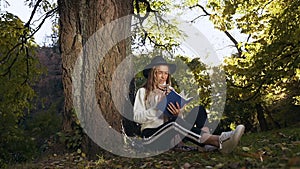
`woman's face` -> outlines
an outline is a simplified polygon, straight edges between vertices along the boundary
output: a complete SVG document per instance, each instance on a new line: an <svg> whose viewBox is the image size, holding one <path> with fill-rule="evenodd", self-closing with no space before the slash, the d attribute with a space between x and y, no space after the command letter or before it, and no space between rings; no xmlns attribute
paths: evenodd
<svg viewBox="0 0 300 169"><path fill-rule="evenodd" d="M156 70L155 74L156 72L155 78L156 78L155 80L160 84L166 84L167 78L168 80L169 71L169 67L166 65L160 65L158 66L157 66Z"/></svg>

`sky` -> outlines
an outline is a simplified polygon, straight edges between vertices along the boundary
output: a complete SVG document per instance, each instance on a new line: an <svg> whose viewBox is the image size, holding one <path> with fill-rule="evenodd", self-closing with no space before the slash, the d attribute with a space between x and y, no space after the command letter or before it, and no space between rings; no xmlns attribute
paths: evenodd
<svg viewBox="0 0 300 169"><path fill-rule="evenodd" d="M32 8L30 8L26 5L24 4L24 0L8 0L9 5L5 4L2 1L4 0L0 0L1 6L1 10L7 11L12 13L16 15L25 23L29 20L31 14ZM39 31L34 35L35 40L38 44L43 46L43 44L45 44L46 37L51 35L51 27L52 25L50 21L48 20L47 19ZM33 20L37 20L41 15L38 16L33 19ZM35 26L37 26L39 22L36 22Z"/></svg>
<svg viewBox="0 0 300 169"><path fill-rule="evenodd" d="M209 41L212 46L215 50L219 59L222 61L224 60L224 55L229 55L237 51L234 49L233 44L225 34L215 29L214 28L213 24L208 20L208 17L203 17L198 19L197 19L193 25L193 26L201 32ZM10 5L5 5L2 1L4 0L0 0L0 4L1 4L0 8L3 12L3 8L6 11L13 13L19 17L23 22L27 22L30 16L32 9L33 8L30 8L24 4L24 0L8 0L9 4ZM46 44L46 38L51 35L51 23L48 19L41 28L35 35L35 39L38 44L42 46ZM231 31L233 32L229 32L234 36L232 37L237 37L242 38L239 33L238 31ZM197 15L197 13L192 13L190 19L189 17L190 20L194 19Z"/></svg>

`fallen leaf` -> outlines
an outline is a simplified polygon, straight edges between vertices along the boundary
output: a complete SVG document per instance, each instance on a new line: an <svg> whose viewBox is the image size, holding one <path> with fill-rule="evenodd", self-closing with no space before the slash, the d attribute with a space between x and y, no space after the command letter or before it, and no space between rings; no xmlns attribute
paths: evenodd
<svg viewBox="0 0 300 169"><path fill-rule="evenodd" d="M183 166L184 169L187 169L191 167L191 164L187 163L186 162Z"/></svg>
<svg viewBox="0 0 300 169"><path fill-rule="evenodd" d="M288 137L284 134L280 132L277 133L277 134L282 137L285 138L286 138Z"/></svg>
<svg viewBox="0 0 300 169"><path fill-rule="evenodd" d="M294 141L290 143L294 144L292 145L300 145L300 141Z"/></svg>
<svg viewBox="0 0 300 169"><path fill-rule="evenodd" d="M250 149L249 147L242 147L242 150L247 152L251 150Z"/></svg>
<svg viewBox="0 0 300 169"><path fill-rule="evenodd" d="M290 167L295 166L300 166L300 157L295 157L291 158L288 162L288 166Z"/></svg>
<svg viewBox="0 0 300 169"><path fill-rule="evenodd" d="M223 168L224 164L222 163L217 164L214 168L218 168L216 169L220 168Z"/></svg>

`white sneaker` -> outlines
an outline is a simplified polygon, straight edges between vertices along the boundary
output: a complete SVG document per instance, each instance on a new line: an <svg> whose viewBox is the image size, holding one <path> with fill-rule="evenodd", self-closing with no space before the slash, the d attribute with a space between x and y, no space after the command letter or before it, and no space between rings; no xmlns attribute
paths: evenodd
<svg viewBox="0 0 300 169"><path fill-rule="evenodd" d="M235 130L227 132L222 132L219 138L220 145L219 150L220 148L220 152L225 153L231 153L236 146L237 146L240 139L243 134L245 129L244 125L238 125Z"/></svg>

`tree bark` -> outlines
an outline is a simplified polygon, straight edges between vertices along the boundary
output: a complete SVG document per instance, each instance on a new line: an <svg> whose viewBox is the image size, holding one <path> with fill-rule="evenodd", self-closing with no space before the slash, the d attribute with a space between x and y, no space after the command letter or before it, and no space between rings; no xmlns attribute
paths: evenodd
<svg viewBox="0 0 300 169"><path fill-rule="evenodd" d="M59 13L60 17L59 21L60 25L60 47L61 51L63 75L62 74L65 100L63 118L63 130L66 132L70 132L74 130L73 125L75 124L73 99L72 86L74 82L72 80L72 74L74 70L74 66L78 57L84 48L84 46L92 35L107 24L119 18L133 13L133 5L131 0L81 0L58 0ZM121 131L121 117L112 100L111 91L111 84L114 71L126 56L126 51L128 44L126 40L122 40L109 51L98 65L98 70L95 82L95 92L100 109L104 117L110 126L120 133ZM90 139L85 138L83 146L87 153L91 153L90 150L94 150L96 146L92 143ZM89 73L90 69L85 69L84 72L79 72L84 74ZM130 30L129 28L124 30L118 30L121 32ZM102 137L106 137L104 133L97 133L99 134L103 134ZM97 39L97 41L105 41L102 39ZM118 90L122 89L121 83ZM128 23L128 27L130 28L130 23ZM120 97L122 97L120 91Z"/></svg>

